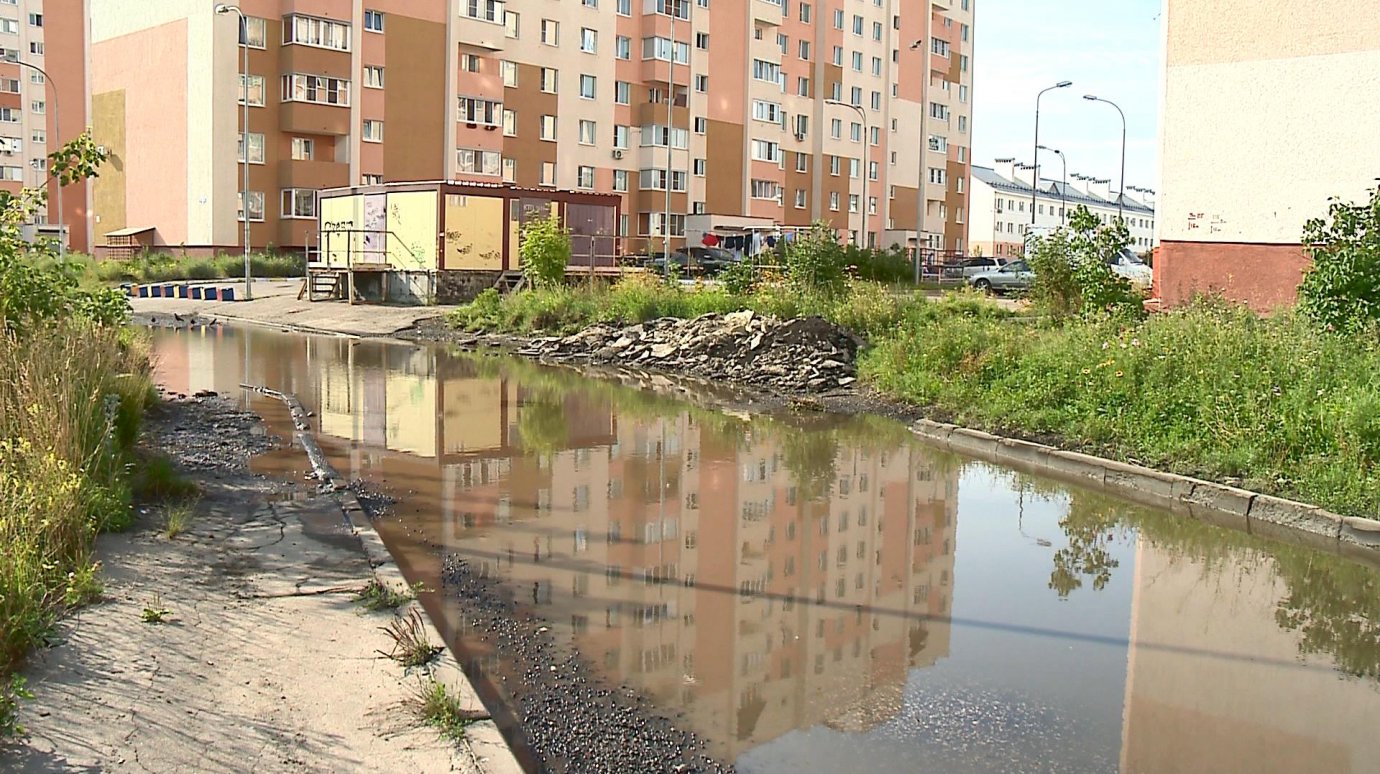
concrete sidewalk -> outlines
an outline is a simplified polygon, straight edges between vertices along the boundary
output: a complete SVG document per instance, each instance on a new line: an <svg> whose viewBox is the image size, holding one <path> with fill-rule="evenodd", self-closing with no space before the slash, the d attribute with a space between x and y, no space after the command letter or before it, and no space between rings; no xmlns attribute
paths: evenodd
<svg viewBox="0 0 1380 774"><path fill-rule="evenodd" d="M371 336L387 335L412 326L419 320L443 315L457 307L451 306L398 306L370 304L348 304L343 301L311 301L296 299L302 282L299 278L283 280L255 280L252 286L254 300L227 302L172 298L129 298L135 314L170 314L193 315L220 320L286 327L312 332L327 332ZM238 296L243 293L243 281L226 280L209 284L219 287L234 287Z"/></svg>

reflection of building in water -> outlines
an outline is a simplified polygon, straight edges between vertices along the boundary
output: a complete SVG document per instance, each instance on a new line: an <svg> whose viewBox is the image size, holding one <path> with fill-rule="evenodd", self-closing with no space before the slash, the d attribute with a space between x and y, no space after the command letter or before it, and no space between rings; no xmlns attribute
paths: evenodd
<svg viewBox="0 0 1380 774"><path fill-rule="evenodd" d="M1373 680L1340 676L1327 655L1299 657L1300 634L1280 628L1275 612L1290 593L1270 562L1262 562L1253 550L1230 554L1211 565L1181 556L1142 537L1137 550L1121 766L1122 772L1303 772L1373 772L1380 758L1380 738L1373 722L1380 714L1380 688Z"/></svg>

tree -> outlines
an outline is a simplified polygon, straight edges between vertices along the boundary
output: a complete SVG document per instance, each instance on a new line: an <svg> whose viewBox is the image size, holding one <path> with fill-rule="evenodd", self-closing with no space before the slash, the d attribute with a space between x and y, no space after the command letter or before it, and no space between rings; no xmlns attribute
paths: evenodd
<svg viewBox="0 0 1380 774"><path fill-rule="evenodd" d="M835 230L824 221L816 221L807 232L801 234L787 246L785 257L788 281L798 292L809 294L818 294L833 298L845 289L845 268L847 260L847 251L840 245Z"/></svg>
<svg viewBox="0 0 1380 774"><path fill-rule="evenodd" d="M1081 204L1071 215L1068 226L1059 228L1047 235L1033 240L1026 253L1035 278L1032 295L1037 306L1056 319L1081 315L1104 314L1134 317L1143 316L1143 304L1129 281L1113 272L1107 261L1129 245L1129 231L1121 219L1105 225Z"/></svg>
<svg viewBox="0 0 1380 774"><path fill-rule="evenodd" d="M1335 330L1353 331L1380 319L1380 188L1370 190L1370 201L1360 205L1331 200L1327 217L1311 219L1304 225L1303 240L1312 262L1299 288L1300 308L1314 321Z"/></svg>
<svg viewBox="0 0 1380 774"><path fill-rule="evenodd" d="M548 217L530 220L522 228L519 251L525 274L536 286L554 286L563 282L572 251L570 232L562 225L558 215L552 213Z"/></svg>

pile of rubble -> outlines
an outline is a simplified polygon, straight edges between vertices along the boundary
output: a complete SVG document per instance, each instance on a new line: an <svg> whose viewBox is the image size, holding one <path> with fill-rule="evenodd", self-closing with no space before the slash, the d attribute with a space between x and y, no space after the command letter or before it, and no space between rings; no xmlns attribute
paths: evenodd
<svg viewBox="0 0 1380 774"><path fill-rule="evenodd" d="M684 373L697 376L794 392L820 392L847 386L855 381L855 359L862 340L848 331L818 317L783 320L746 311L723 314L709 314L693 319L664 318L622 329L599 324L569 337L534 339L520 354L556 361L618 365Z"/></svg>

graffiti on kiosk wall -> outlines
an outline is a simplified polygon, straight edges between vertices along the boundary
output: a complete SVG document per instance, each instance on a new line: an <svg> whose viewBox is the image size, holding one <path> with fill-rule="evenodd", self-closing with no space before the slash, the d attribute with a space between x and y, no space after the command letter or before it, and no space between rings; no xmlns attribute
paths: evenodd
<svg viewBox="0 0 1380 774"><path fill-rule="evenodd" d="M385 249L385 235L388 217L385 194L372 194L364 196L364 224L363 251L365 255L378 256L382 259Z"/></svg>
<svg viewBox="0 0 1380 774"><path fill-rule="evenodd" d="M1187 217L1187 229L1194 230L1206 228L1209 234L1220 233L1226 221L1220 214L1214 214L1210 215L1200 212L1190 212Z"/></svg>

